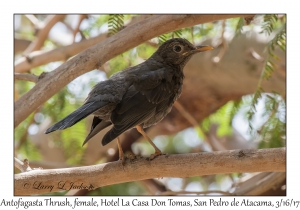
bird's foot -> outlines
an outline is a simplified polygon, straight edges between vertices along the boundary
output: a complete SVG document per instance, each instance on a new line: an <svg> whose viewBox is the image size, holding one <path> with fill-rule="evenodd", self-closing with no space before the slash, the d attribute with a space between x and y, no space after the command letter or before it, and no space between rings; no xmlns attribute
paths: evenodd
<svg viewBox="0 0 300 210"><path fill-rule="evenodd" d="M124 156L122 157L121 158L120 156L119 161L121 161L123 168L124 170L125 163L126 161L126 157Z"/></svg>
<svg viewBox="0 0 300 210"><path fill-rule="evenodd" d="M150 161L154 159L159 156L163 155L167 155L159 151L154 152L156 153L150 155L149 159Z"/></svg>
<svg viewBox="0 0 300 210"><path fill-rule="evenodd" d="M136 155L133 153L129 151L128 153L127 151L127 154L122 156L122 157L119 158L119 161L123 161L121 162L124 167L125 165L125 163L127 159L131 162L136 160L137 159L141 158L141 157L140 155Z"/></svg>
<svg viewBox="0 0 300 210"><path fill-rule="evenodd" d="M137 157L134 153L133 154L130 150L126 155L127 158L131 160L129 161L132 161L138 158Z"/></svg>

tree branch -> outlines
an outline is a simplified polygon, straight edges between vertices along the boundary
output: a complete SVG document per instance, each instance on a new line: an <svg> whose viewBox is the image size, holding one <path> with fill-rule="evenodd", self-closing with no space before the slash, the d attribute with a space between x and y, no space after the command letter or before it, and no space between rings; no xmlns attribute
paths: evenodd
<svg viewBox="0 0 300 210"><path fill-rule="evenodd" d="M27 172L32 170L30 166L29 165L28 159L24 159L24 162L23 162L15 157L14 158L14 164L16 168L17 168L22 172Z"/></svg>
<svg viewBox="0 0 300 210"><path fill-rule="evenodd" d="M22 73L26 72L35 67L46 64L52 62L58 61L65 60L94 45L106 39L107 38L107 34L101 34L97 36L80 42L74 43L70 45L62 47L59 47L53 50L47 51L37 51L30 53L27 57L23 57L17 60L15 64L15 72Z"/></svg>
<svg viewBox="0 0 300 210"><path fill-rule="evenodd" d="M185 118L189 121L191 125L195 127L199 127L199 125L195 118L187 111L186 110L178 100L176 102L175 100L174 106L183 116Z"/></svg>
<svg viewBox="0 0 300 210"><path fill-rule="evenodd" d="M176 102L175 100L174 106L182 115L184 118L188 120L191 125L197 128L203 133L203 137L205 141L205 142L209 144L212 150L216 150L213 145L207 134L204 130L200 123L198 123L196 119L185 109L179 101L178 99Z"/></svg>
<svg viewBox="0 0 300 210"><path fill-rule="evenodd" d="M93 69L97 68L107 61L116 56L144 42L161 34L169 32L174 30L208 22L236 17L243 17L254 16L252 15L239 15L235 14L233 15L154 15L154 16L127 27L113 36L98 44L89 48L63 64L48 74L28 92L15 102L15 110L14 127L18 126L22 121L40 105L45 102L67 84L77 77Z"/></svg>
<svg viewBox="0 0 300 210"><path fill-rule="evenodd" d="M222 47L219 53L216 57L213 58L213 62L218 63L220 62L224 55L228 47L228 44L226 39L225 38L225 34L226 22L227 21L223 20L222 25L221 41L221 45Z"/></svg>
<svg viewBox="0 0 300 210"><path fill-rule="evenodd" d="M14 79L16 80L20 80L33 82L35 83L37 82L39 77L35 75L31 74L25 74L15 73L14 75Z"/></svg>
<svg viewBox="0 0 300 210"><path fill-rule="evenodd" d="M278 172L274 172L270 173L261 173L257 175L255 175L251 178L247 180L237 184L236 188L233 193L234 194L236 195L253 196L261 195L272 188L276 187L276 184L278 187L278 184L282 183L286 178L286 173Z"/></svg>
<svg viewBox="0 0 300 210"><path fill-rule="evenodd" d="M30 45L31 41L29 40L24 39L15 37L14 40L14 55L15 55L22 52Z"/></svg>
<svg viewBox="0 0 300 210"><path fill-rule="evenodd" d="M89 15L84 14L80 14L82 15L79 15L79 19L76 26L73 31L73 42L75 42L76 35L80 30L79 31L80 27L80 26L83 20L89 17L87 16Z"/></svg>
<svg viewBox="0 0 300 210"><path fill-rule="evenodd" d="M49 15L45 21L45 24L43 28L39 30L38 34L36 38L28 47L24 52L23 54L27 56L30 52L38 50L43 46L44 42L48 36L49 33L53 26L58 22L66 16L64 15Z"/></svg>
<svg viewBox="0 0 300 210"><path fill-rule="evenodd" d="M282 172L286 171L286 148L274 148L272 149L248 150L236 150L217 152L212 152L172 155L166 155L160 156L151 161L143 158L132 160L127 160L123 168L121 161L114 162L96 165L63 169L53 169L37 171L32 171L15 175L15 195L23 195L40 194L57 191L74 189L75 185L82 188L86 187L91 190L100 187L114 184L154 178L169 177L188 177L215 174L220 174L237 172L241 173L248 172Z"/></svg>
<svg viewBox="0 0 300 210"><path fill-rule="evenodd" d="M53 50L47 51L36 51L31 53L26 57L22 57L15 62L15 72L22 73L27 72L31 69L38 66L43 65L44 65L51 62L65 60L94 45L106 39L107 37L107 33L103 33L95 37L75 43L74 43L70 45L57 48ZM132 18L132 20L128 25L128 26L136 23L149 17L149 15L142 15Z"/></svg>
<svg viewBox="0 0 300 210"><path fill-rule="evenodd" d="M43 23L37 19L34 15L33 15L28 14L24 16L32 23L33 27L34 25L36 28L40 28Z"/></svg>

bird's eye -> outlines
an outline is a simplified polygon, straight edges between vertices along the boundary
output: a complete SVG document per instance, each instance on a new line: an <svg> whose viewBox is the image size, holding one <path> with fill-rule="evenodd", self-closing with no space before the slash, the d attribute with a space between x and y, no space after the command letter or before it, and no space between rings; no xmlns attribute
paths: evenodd
<svg viewBox="0 0 300 210"><path fill-rule="evenodd" d="M178 53L182 51L182 47L179 45L175 45L173 48L174 51Z"/></svg>

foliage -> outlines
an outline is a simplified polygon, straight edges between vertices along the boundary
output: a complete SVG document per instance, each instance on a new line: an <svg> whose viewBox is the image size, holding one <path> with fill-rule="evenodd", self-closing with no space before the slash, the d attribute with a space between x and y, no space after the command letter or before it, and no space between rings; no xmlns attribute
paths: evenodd
<svg viewBox="0 0 300 210"><path fill-rule="evenodd" d="M276 68L276 66L273 60L278 60L278 57L274 54L275 48L275 47L279 46L278 47L285 52L286 48L286 34L285 23L284 23L280 30L269 43L267 49L268 53L268 57L267 58L259 80L258 83L257 88L254 94L248 114L249 126L252 131L253 126L251 124L255 111L256 113L256 108L255 108L264 91L262 86L262 82L265 78L266 80L270 79L272 74ZM275 27L274 25L278 22L278 19L276 15L265 15L264 17L264 21L262 25L262 29L261 33L266 33L264 34L270 35Z"/></svg>
<svg viewBox="0 0 300 210"><path fill-rule="evenodd" d="M223 106L219 109L216 112L205 119L203 121L202 125L206 132L209 131L210 128L212 124L215 124L219 125L217 132L218 135L221 136L231 135L232 133L232 120L239 108L241 102L240 100L238 101L230 101Z"/></svg>
<svg viewBox="0 0 300 210"><path fill-rule="evenodd" d="M99 29L104 25L107 23L109 16L107 15L94 16L90 15L88 19L89 23L89 26L83 29L82 31L85 37L90 37L93 32L96 31L96 33L99 33Z"/></svg>
<svg viewBox="0 0 300 210"><path fill-rule="evenodd" d="M109 31L108 30L109 36L110 36L115 34L121 30L124 26L124 15L120 14L111 14L113 15L109 15L108 23Z"/></svg>
<svg viewBox="0 0 300 210"><path fill-rule="evenodd" d="M236 35L240 35L243 30L243 26L245 25L245 21L244 18L238 18L238 21L236 27Z"/></svg>
<svg viewBox="0 0 300 210"><path fill-rule="evenodd" d="M183 31L184 30L180 29L178 30L177 30L167 34L163 34L159 36L158 35L159 44L161 44L165 42L169 39L172 38L177 38L175 37L181 38L182 36Z"/></svg>
<svg viewBox="0 0 300 210"><path fill-rule="evenodd" d="M266 14L268 15L264 15L264 21L262 25L262 29L264 29L260 32L262 33L266 33L264 34L269 35L273 32L275 23L278 21L277 15L271 14Z"/></svg>
<svg viewBox="0 0 300 210"><path fill-rule="evenodd" d="M272 94L268 94L266 95L265 104L265 109L263 113L263 117L267 117L267 120L261 127L258 131L261 137L261 140L259 144L259 148L268 148L281 147L285 146L286 130L286 126L285 111L286 113L285 103L282 98L278 94L274 93Z"/></svg>

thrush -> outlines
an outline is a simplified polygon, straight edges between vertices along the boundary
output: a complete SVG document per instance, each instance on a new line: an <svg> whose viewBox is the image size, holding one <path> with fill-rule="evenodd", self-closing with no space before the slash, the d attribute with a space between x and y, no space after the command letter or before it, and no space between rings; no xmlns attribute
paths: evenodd
<svg viewBox="0 0 300 210"><path fill-rule="evenodd" d="M120 159L124 161L124 156L120 143L119 136L124 132L135 127L143 136L155 149L155 153L151 155L151 160L162 153L145 133L143 129L153 125L160 121L170 112L173 105L180 95L182 91L182 86L184 77L183 68L191 57L197 53L213 49L211 46L195 46L185 39L179 38L175 38L164 42L152 56L141 64L128 68L113 75L107 80L101 82L94 86L82 106L69 115L46 130L46 133L64 129L72 126L84 118L91 114L94 116L90 131L82 145L84 145L99 132L108 126L113 125L111 129L103 136L102 143L103 146L117 138Z"/></svg>

